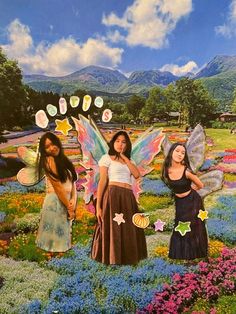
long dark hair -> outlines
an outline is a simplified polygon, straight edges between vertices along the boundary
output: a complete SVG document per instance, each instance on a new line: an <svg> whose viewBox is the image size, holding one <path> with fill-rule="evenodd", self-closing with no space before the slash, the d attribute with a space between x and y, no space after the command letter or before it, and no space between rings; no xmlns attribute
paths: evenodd
<svg viewBox="0 0 236 314"><path fill-rule="evenodd" d="M59 138L54 134L50 132L46 132L41 138L39 144L39 150L40 156L39 154L38 168L39 178L44 170L45 174L50 176L57 180L59 180L62 182L66 182L67 178L71 178L73 182L77 180L77 175L75 171L75 169L71 161L65 156L61 142ZM58 156L53 157L55 162L57 173L55 174L48 166L46 160L47 156L48 156L45 150L45 143L48 138L54 145L55 145L59 148L59 152Z"/></svg>
<svg viewBox="0 0 236 314"><path fill-rule="evenodd" d="M187 153L186 146L182 143L177 142L177 143L172 144L166 157L163 164L162 168L162 172L161 177L164 182L168 184L168 171L172 164L172 158L173 152L176 148L177 146L181 146L185 148L185 154L184 158L182 162L185 167L186 167L191 171L192 171Z"/></svg>
<svg viewBox="0 0 236 314"><path fill-rule="evenodd" d="M108 154L111 155L115 155L116 159L117 157L118 159L120 154L114 149L114 144L117 138L122 135L123 136L125 137L126 143L126 149L123 153L126 157L130 159L131 156L132 146L130 139L128 135L125 131L118 131L112 138L110 142L109 143L109 149Z"/></svg>

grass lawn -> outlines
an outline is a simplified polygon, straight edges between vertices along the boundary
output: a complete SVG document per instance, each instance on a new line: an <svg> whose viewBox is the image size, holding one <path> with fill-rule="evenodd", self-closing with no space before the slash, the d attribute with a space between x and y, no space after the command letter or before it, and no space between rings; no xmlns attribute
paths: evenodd
<svg viewBox="0 0 236 314"><path fill-rule="evenodd" d="M230 134L230 130L228 129L205 129L206 133L206 135L212 138L214 142L213 150L222 150L236 148L236 135L234 134Z"/></svg>

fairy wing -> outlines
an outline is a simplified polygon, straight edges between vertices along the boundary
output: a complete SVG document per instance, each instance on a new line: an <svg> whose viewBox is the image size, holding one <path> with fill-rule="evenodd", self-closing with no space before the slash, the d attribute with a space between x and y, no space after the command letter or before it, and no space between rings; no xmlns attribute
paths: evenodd
<svg viewBox="0 0 236 314"><path fill-rule="evenodd" d="M223 180L223 172L219 170L213 170L206 173L198 177L202 182L204 185L204 187L198 191L201 197L204 197L215 191L219 190L222 188Z"/></svg>
<svg viewBox="0 0 236 314"><path fill-rule="evenodd" d="M162 142L164 138L164 136L162 133L162 129L156 129L152 130L148 129L145 133L138 138L133 145L132 153L131 157L135 162L139 170L141 175L143 176L152 171L152 168L148 166L153 160L153 159L160 151Z"/></svg>
<svg viewBox="0 0 236 314"><path fill-rule="evenodd" d="M106 141L100 132L93 120L89 120L83 116L79 114L79 120L73 117L72 118L75 125L76 130L78 134L77 137L81 147L83 159L82 165L87 169L86 174L86 178L85 176L86 181L83 185L85 189L84 198L86 205L90 202L92 195L94 199L96 198L98 179L99 181L99 169L98 162L102 156L108 152L108 145Z"/></svg>
<svg viewBox="0 0 236 314"><path fill-rule="evenodd" d="M154 129L150 128L140 136L134 143L131 156L134 161L140 172L141 176L145 176L147 173L151 172L153 168L149 167L149 165L153 160L154 157L160 152L161 146L164 136L162 133L162 129ZM141 181L133 180L132 185L133 191L135 196L138 202L138 197L142 190L140 186Z"/></svg>
<svg viewBox="0 0 236 314"><path fill-rule="evenodd" d="M163 152L165 157L167 156L171 146L172 145L170 141L169 140L167 135L165 135L163 140L162 143Z"/></svg>
<svg viewBox="0 0 236 314"><path fill-rule="evenodd" d="M188 156L190 163L191 169L195 172L199 169L202 164L203 164L205 156L205 139L206 139L204 130L200 124L198 124L194 129L191 134L187 141L186 146Z"/></svg>
<svg viewBox="0 0 236 314"><path fill-rule="evenodd" d="M18 147L17 152L20 159L25 163L26 167L22 168L17 174L17 180L18 180L20 184L27 186L31 186L36 184L41 180L43 179L43 175L39 178L38 171L38 166L37 168L38 162L38 154L34 151L25 147Z"/></svg>

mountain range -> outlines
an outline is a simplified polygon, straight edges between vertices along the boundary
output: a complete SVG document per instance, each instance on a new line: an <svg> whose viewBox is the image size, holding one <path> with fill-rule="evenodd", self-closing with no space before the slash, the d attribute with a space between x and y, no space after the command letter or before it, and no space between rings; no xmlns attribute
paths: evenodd
<svg viewBox="0 0 236 314"><path fill-rule="evenodd" d="M134 71L128 78L119 71L97 66L89 66L68 75L60 77L52 77L41 75L23 75L23 82L38 91L50 91L62 94L64 93L73 94L74 90L83 89L89 92L96 92L98 94L134 94L146 94L151 87L156 86L160 86L164 87L181 78L167 71L154 70L138 71ZM215 56L215 57L195 75L188 73L186 76L196 79L200 79L212 95L219 100L220 106L224 112L232 100L234 90L236 86L236 56L222 56Z"/></svg>

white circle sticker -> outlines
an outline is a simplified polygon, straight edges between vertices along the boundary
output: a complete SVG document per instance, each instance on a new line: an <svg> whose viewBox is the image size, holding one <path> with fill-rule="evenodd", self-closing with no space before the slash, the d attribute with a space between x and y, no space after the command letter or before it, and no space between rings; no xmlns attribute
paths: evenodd
<svg viewBox="0 0 236 314"><path fill-rule="evenodd" d="M101 108L103 106L104 102L102 97L98 96L99 97L96 97L94 101L94 105L99 108Z"/></svg>

